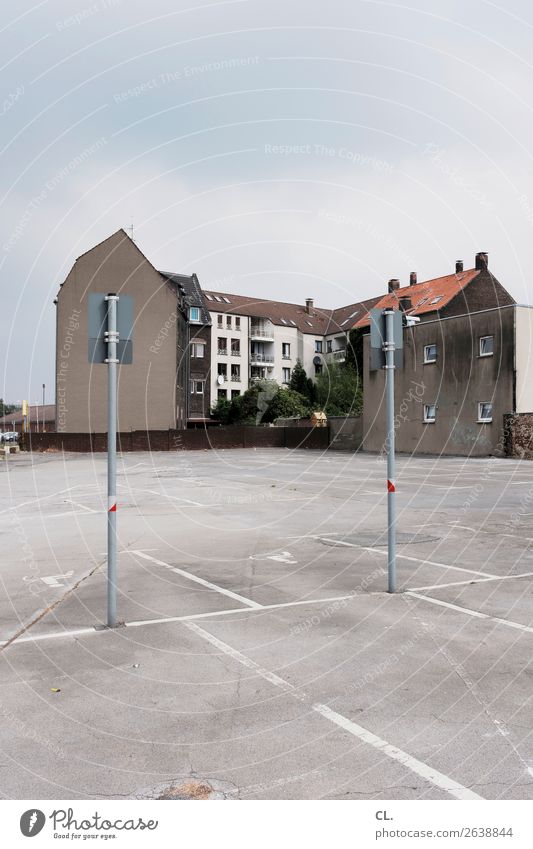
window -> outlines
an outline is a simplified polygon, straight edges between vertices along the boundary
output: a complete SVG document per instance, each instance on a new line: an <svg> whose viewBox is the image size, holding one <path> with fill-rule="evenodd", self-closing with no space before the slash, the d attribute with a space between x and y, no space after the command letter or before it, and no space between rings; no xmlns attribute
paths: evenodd
<svg viewBox="0 0 533 849"><path fill-rule="evenodd" d="M290 381L291 377L291 369L286 367L282 369L282 382L287 385Z"/></svg>
<svg viewBox="0 0 533 849"><path fill-rule="evenodd" d="M235 330L240 330L241 328L241 321L240 317L235 317Z"/></svg>
<svg viewBox="0 0 533 849"><path fill-rule="evenodd" d="M315 340L315 353L322 353L323 349L323 344L322 340Z"/></svg>
<svg viewBox="0 0 533 849"><path fill-rule="evenodd" d="M221 355L226 356L227 354L227 339L224 337L218 337L218 354Z"/></svg>
<svg viewBox="0 0 533 849"><path fill-rule="evenodd" d="M315 368L315 376L317 376L321 374L322 372L322 365L320 364L316 364L314 368Z"/></svg>
<svg viewBox="0 0 533 849"><path fill-rule="evenodd" d="M231 339L231 355L234 356L240 356L240 340L238 339Z"/></svg>
<svg viewBox="0 0 533 849"><path fill-rule="evenodd" d="M226 400L227 398L227 390L225 389L218 389L218 399L222 400Z"/></svg>
<svg viewBox="0 0 533 849"><path fill-rule="evenodd" d="M200 320L200 309L197 307L190 307L189 312L189 320L193 322L199 322Z"/></svg>
<svg viewBox="0 0 533 849"><path fill-rule="evenodd" d="M231 398L232 400L235 398L239 397L241 393L240 394L240 390L231 390Z"/></svg>
<svg viewBox="0 0 533 849"><path fill-rule="evenodd" d="M494 336L488 336L480 337L479 344L479 356L481 357L492 356L494 352Z"/></svg>
<svg viewBox="0 0 533 849"><path fill-rule="evenodd" d="M204 358L205 352L205 343L201 342L192 342L191 345L191 358Z"/></svg>
<svg viewBox="0 0 533 849"><path fill-rule="evenodd" d="M424 347L424 363L435 363L437 359L437 344L431 344Z"/></svg>
<svg viewBox="0 0 533 849"><path fill-rule="evenodd" d="M424 406L424 423L434 423L436 419L436 404L428 404Z"/></svg>
<svg viewBox="0 0 533 849"><path fill-rule="evenodd" d="M190 380L190 388L191 394L197 394L204 395L204 380Z"/></svg>
<svg viewBox="0 0 533 849"><path fill-rule="evenodd" d="M286 319L282 318L281 317L281 322L285 325L287 325L287 323Z"/></svg>
<svg viewBox="0 0 533 849"><path fill-rule="evenodd" d="M290 343L282 343L282 358L285 359L290 359Z"/></svg>
<svg viewBox="0 0 533 849"><path fill-rule="evenodd" d="M234 382L240 382L240 365L232 365L231 368L231 381Z"/></svg>
<svg viewBox="0 0 533 849"><path fill-rule="evenodd" d="M208 293L204 293L207 299L211 301L213 301L213 297L212 295Z"/></svg>
<svg viewBox="0 0 533 849"><path fill-rule="evenodd" d="M483 423L483 422L488 423L492 422L492 402L480 402L478 406L478 422Z"/></svg>
<svg viewBox="0 0 533 849"><path fill-rule="evenodd" d="M226 316L226 327L229 329L231 329L232 325L232 317L230 316Z"/></svg>
<svg viewBox="0 0 533 849"><path fill-rule="evenodd" d="M441 301L439 300L442 300L443 295L439 295L431 300L430 303L432 305L437 303Z"/></svg>
<svg viewBox="0 0 533 849"><path fill-rule="evenodd" d="M218 327L221 328L222 328L223 324L223 317L222 315L218 315Z"/></svg>
<svg viewBox="0 0 533 849"><path fill-rule="evenodd" d="M333 349L332 344L332 340L327 340L326 345L326 351L327 353L331 353Z"/></svg>
<svg viewBox="0 0 533 849"><path fill-rule="evenodd" d="M227 303L231 303L230 300L226 297L228 296L222 296L222 300Z"/></svg>

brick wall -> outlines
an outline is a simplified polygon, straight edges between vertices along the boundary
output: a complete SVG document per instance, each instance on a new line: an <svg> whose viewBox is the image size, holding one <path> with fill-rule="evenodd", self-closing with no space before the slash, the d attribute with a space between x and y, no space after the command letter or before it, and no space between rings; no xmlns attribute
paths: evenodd
<svg viewBox="0 0 533 849"><path fill-rule="evenodd" d="M134 451L160 451L225 449L249 447L270 447L305 448L326 450L329 443L329 428L309 428L289 427L285 428L244 426L229 426L204 429L152 431L133 431L117 435L117 449L123 452ZM103 433L90 434L84 433L37 433L28 435L28 449L35 451L58 450L87 453L96 452L105 452L107 448L107 434Z"/></svg>

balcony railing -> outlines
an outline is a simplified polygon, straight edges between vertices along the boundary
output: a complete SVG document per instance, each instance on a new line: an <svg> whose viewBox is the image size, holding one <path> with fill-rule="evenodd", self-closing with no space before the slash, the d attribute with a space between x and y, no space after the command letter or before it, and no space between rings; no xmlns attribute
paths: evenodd
<svg viewBox="0 0 533 849"><path fill-rule="evenodd" d="M237 356L239 357L241 356L241 352L240 349L231 349L230 353L232 357L233 356Z"/></svg>
<svg viewBox="0 0 533 849"><path fill-rule="evenodd" d="M218 348L218 355L227 356L228 354L228 349L226 348Z"/></svg>
<svg viewBox="0 0 533 849"><path fill-rule="evenodd" d="M327 357L335 362L343 362L346 358L346 349L340 349L327 352Z"/></svg>
<svg viewBox="0 0 533 849"><path fill-rule="evenodd" d="M231 374L230 381L235 383L237 382L241 382L241 378L240 375Z"/></svg>
<svg viewBox="0 0 533 849"><path fill-rule="evenodd" d="M257 327L251 326L250 329L249 334L251 338L256 338L274 341L274 329L267 329L264 327Z"/></svg>
<svg viewBox="0 0 533 849"><path fill-rule="evenodd" d="M262 353L253 353L253 351L250 355L250 360L253 364L255 362L266 363L274 363L274 356Z"/></svg>

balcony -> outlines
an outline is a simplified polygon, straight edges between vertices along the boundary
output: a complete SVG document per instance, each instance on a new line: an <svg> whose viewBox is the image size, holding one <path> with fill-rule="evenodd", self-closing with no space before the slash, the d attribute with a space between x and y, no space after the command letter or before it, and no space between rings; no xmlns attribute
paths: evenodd
<svg viewBox="0 0 533 849"><path fill-rule="evenodd" d="M241 356L241 352L240 349L231 349L230 354L235 357L239 357Z"/></svg>
<svg viewBox="0 0 533 849"><path fill-rule="evenodd" d="M255 340L269 341L274 342L274 329L272 325L265 324L263 325L250 325L249 335L250 339Z"/></svg>
<svg viewBox="0 0 533 849"><path fill-rule="evenodd" d="M340 363L345 362L346 358L346 349L341 349L335 350L326 353L326 357L329 362L335 362Z"/></svg>
<svg viewBox="0 0 533 849"><path fill-rule="evenodd" d="M218 355L221 356L227 356L228 354L228 349L226 348L218 348Z"/></svg>
<svg viewBox="0 0 533 849"><path fill-rule="evenodd" d="M260 364L272 364L273 366L274 360L274 356L269 354L250 352L250 363L253 364L259 363Z"/></svg>

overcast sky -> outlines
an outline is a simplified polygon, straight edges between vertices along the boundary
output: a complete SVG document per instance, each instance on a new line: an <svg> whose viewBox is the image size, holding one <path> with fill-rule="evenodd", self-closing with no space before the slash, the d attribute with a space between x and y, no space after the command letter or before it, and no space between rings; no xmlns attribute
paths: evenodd
<svg viewBox="0 0 533 849"><path fill-rule="evenodd" d="M205 3L200 0L49 0L36 2L3 3L1 31L1 228L0 251L3 398L40 400L42 382L47 384L47 401L53 401L56 290L77 256L118 229L133 224L136 243L158 269L197 274L204 287L298 302L313 296L318 306L335 307L383 292L390 277L406 280L413 269L423 279L452 272L456 258L472 267L476 250L488 250L491 269L518 301L533 303L529 250L533 239L533 58L533 7L522 0L411 0L407 3L358 0L235 0Z"/></svg>

